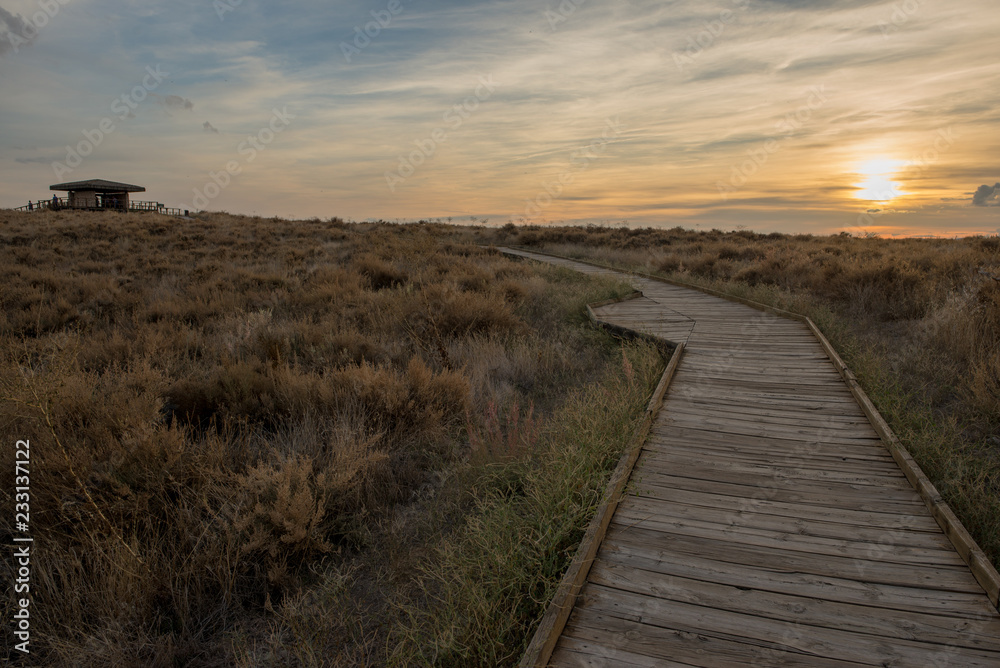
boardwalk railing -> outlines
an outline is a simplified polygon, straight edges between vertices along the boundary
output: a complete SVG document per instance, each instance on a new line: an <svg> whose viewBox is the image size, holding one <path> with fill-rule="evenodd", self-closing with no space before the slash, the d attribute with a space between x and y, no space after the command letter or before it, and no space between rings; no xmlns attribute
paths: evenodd
<svg viewBox="0 0 1000 668"><path fill-rule="evenodd" d="M14 211L66 210L109 211L131 212L136 211L154 212L169 215L180 216L184 214L181 209L167 207L161 203L150 201L130 201L127 206L116 206L112 205L102 206L91 206L71 205L68 197L60 198L55 198L31 201L26 205L14 208Z"/></svg>

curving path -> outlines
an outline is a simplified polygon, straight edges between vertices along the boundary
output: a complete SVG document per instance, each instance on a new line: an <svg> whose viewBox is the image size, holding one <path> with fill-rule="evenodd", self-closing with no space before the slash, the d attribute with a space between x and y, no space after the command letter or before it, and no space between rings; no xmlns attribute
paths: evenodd
<svg viewBox="0 0 1000 668"><path fill-rule="evenodd" d="M1000 614L892 456L808 325L687 288L598 268L593 265L505 248L511 254L629 280L644 296L593 309L600 320L686 343L684 353L632 473L628 491L618 506L552 654L538 660L542 666L1000 666Z"/></svg>

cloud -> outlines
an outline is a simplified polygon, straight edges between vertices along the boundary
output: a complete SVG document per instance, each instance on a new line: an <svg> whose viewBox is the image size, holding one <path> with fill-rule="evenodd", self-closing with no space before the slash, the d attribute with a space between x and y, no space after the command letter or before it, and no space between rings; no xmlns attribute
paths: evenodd
<svg viewBox="0 0 1000 668"><path fill-rule="evenodd" d="M184 110L188 111L193 110L194 105L192 101L177 95L172 95L162 96L154 93L150 93L150 97L154 99L159 104L169 110L173 109L178 110Z"/></svg>
<svg viewBox="0 0 1000 668"><path fill-rule="evenodd" d="M213 126L210 122L207 121L203 123L203 129L207 132L217 134L219 133L219 130Z"/></svg>
<svg viewBox="0 0 1000 668"><path fill-rule="evenodd" d="M15 158L15 162L21 164L49 164L52 162L52 158L40 157L27 158L19 157Z"/></svg>
<svg viewBox="0 0 1000 668"><path fill-rule="evenodd" d="M12 14L0 6L0 24L6 29L0 32L0 55L4 54L13 48L15 53L20 46L30 44L37 36L38 32L37 28L23 19L20 15Z"/></svg>
<svg viewBox="0 0 1000 668"><path fill-rule="evenodd" d="M1000 195L1000 182L992 186L988 185L981 185L973 195L972 202L973 206L996 206L1000 205L1000 201L997 200Z"/></svg>

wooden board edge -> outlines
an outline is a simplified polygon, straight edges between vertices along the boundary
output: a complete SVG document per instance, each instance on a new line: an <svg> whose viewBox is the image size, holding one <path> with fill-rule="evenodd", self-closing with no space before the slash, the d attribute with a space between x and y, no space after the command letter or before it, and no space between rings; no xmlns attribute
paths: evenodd
<svg viewBox="0 0 1000 668"><path fill-rule="evenodd" d="M545 612L519 664L520 668L544 668L548 663L571 613L577 597L583 586L614 513L647 437L654 418L662 403L667 390L682 356L684 344L680 342L673 350L664 372L647 405L644 416L632 439L630 445L622 455L610 478L601 502L553 598Z"/></svg>
<svg viewBox="0 0 1000 668"><path fill-rule="evenodd" d="M620 299L615 299L586 304L586 312L589 319L594 325L600 327L624 338L631 339L640 339L650 342L667 355L672 355L678 343L662 337L612 323L598 318L593 309L606 305L628 301L643 296L641 291L637 291Z"/></svg>
<svg viewBox="0 0 1000 668"><path fill-rule="evenodd" d="M643 293L640 291L636 290L620 298L612 298L587 304L587 307L592 309L612 304L631 300L642 297Z"/></svg>
<svg viewBox="0 0 1000 668"><path fill-rule="evenodd" d="M939 492L892 430L830 342L810 318L805 318L806 322L824 349L895 461L930 511L932 515L984 590L992 604L1000 610L1000 575L971 535L941 496Z"/></svg>

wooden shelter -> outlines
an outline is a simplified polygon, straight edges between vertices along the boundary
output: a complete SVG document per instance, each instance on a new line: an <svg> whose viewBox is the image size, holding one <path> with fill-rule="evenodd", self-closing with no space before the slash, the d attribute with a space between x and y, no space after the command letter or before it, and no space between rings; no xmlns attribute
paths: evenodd
<svg viewBox="0 0 1000 668"><path fill-rule="evenodd" d="M69 195L67 204L69 208L103 208L129 210L129 193L145 192L145 187L101 179L91 179L82 181L62 183L50 186L51 191L68 191Z"/></svg>

